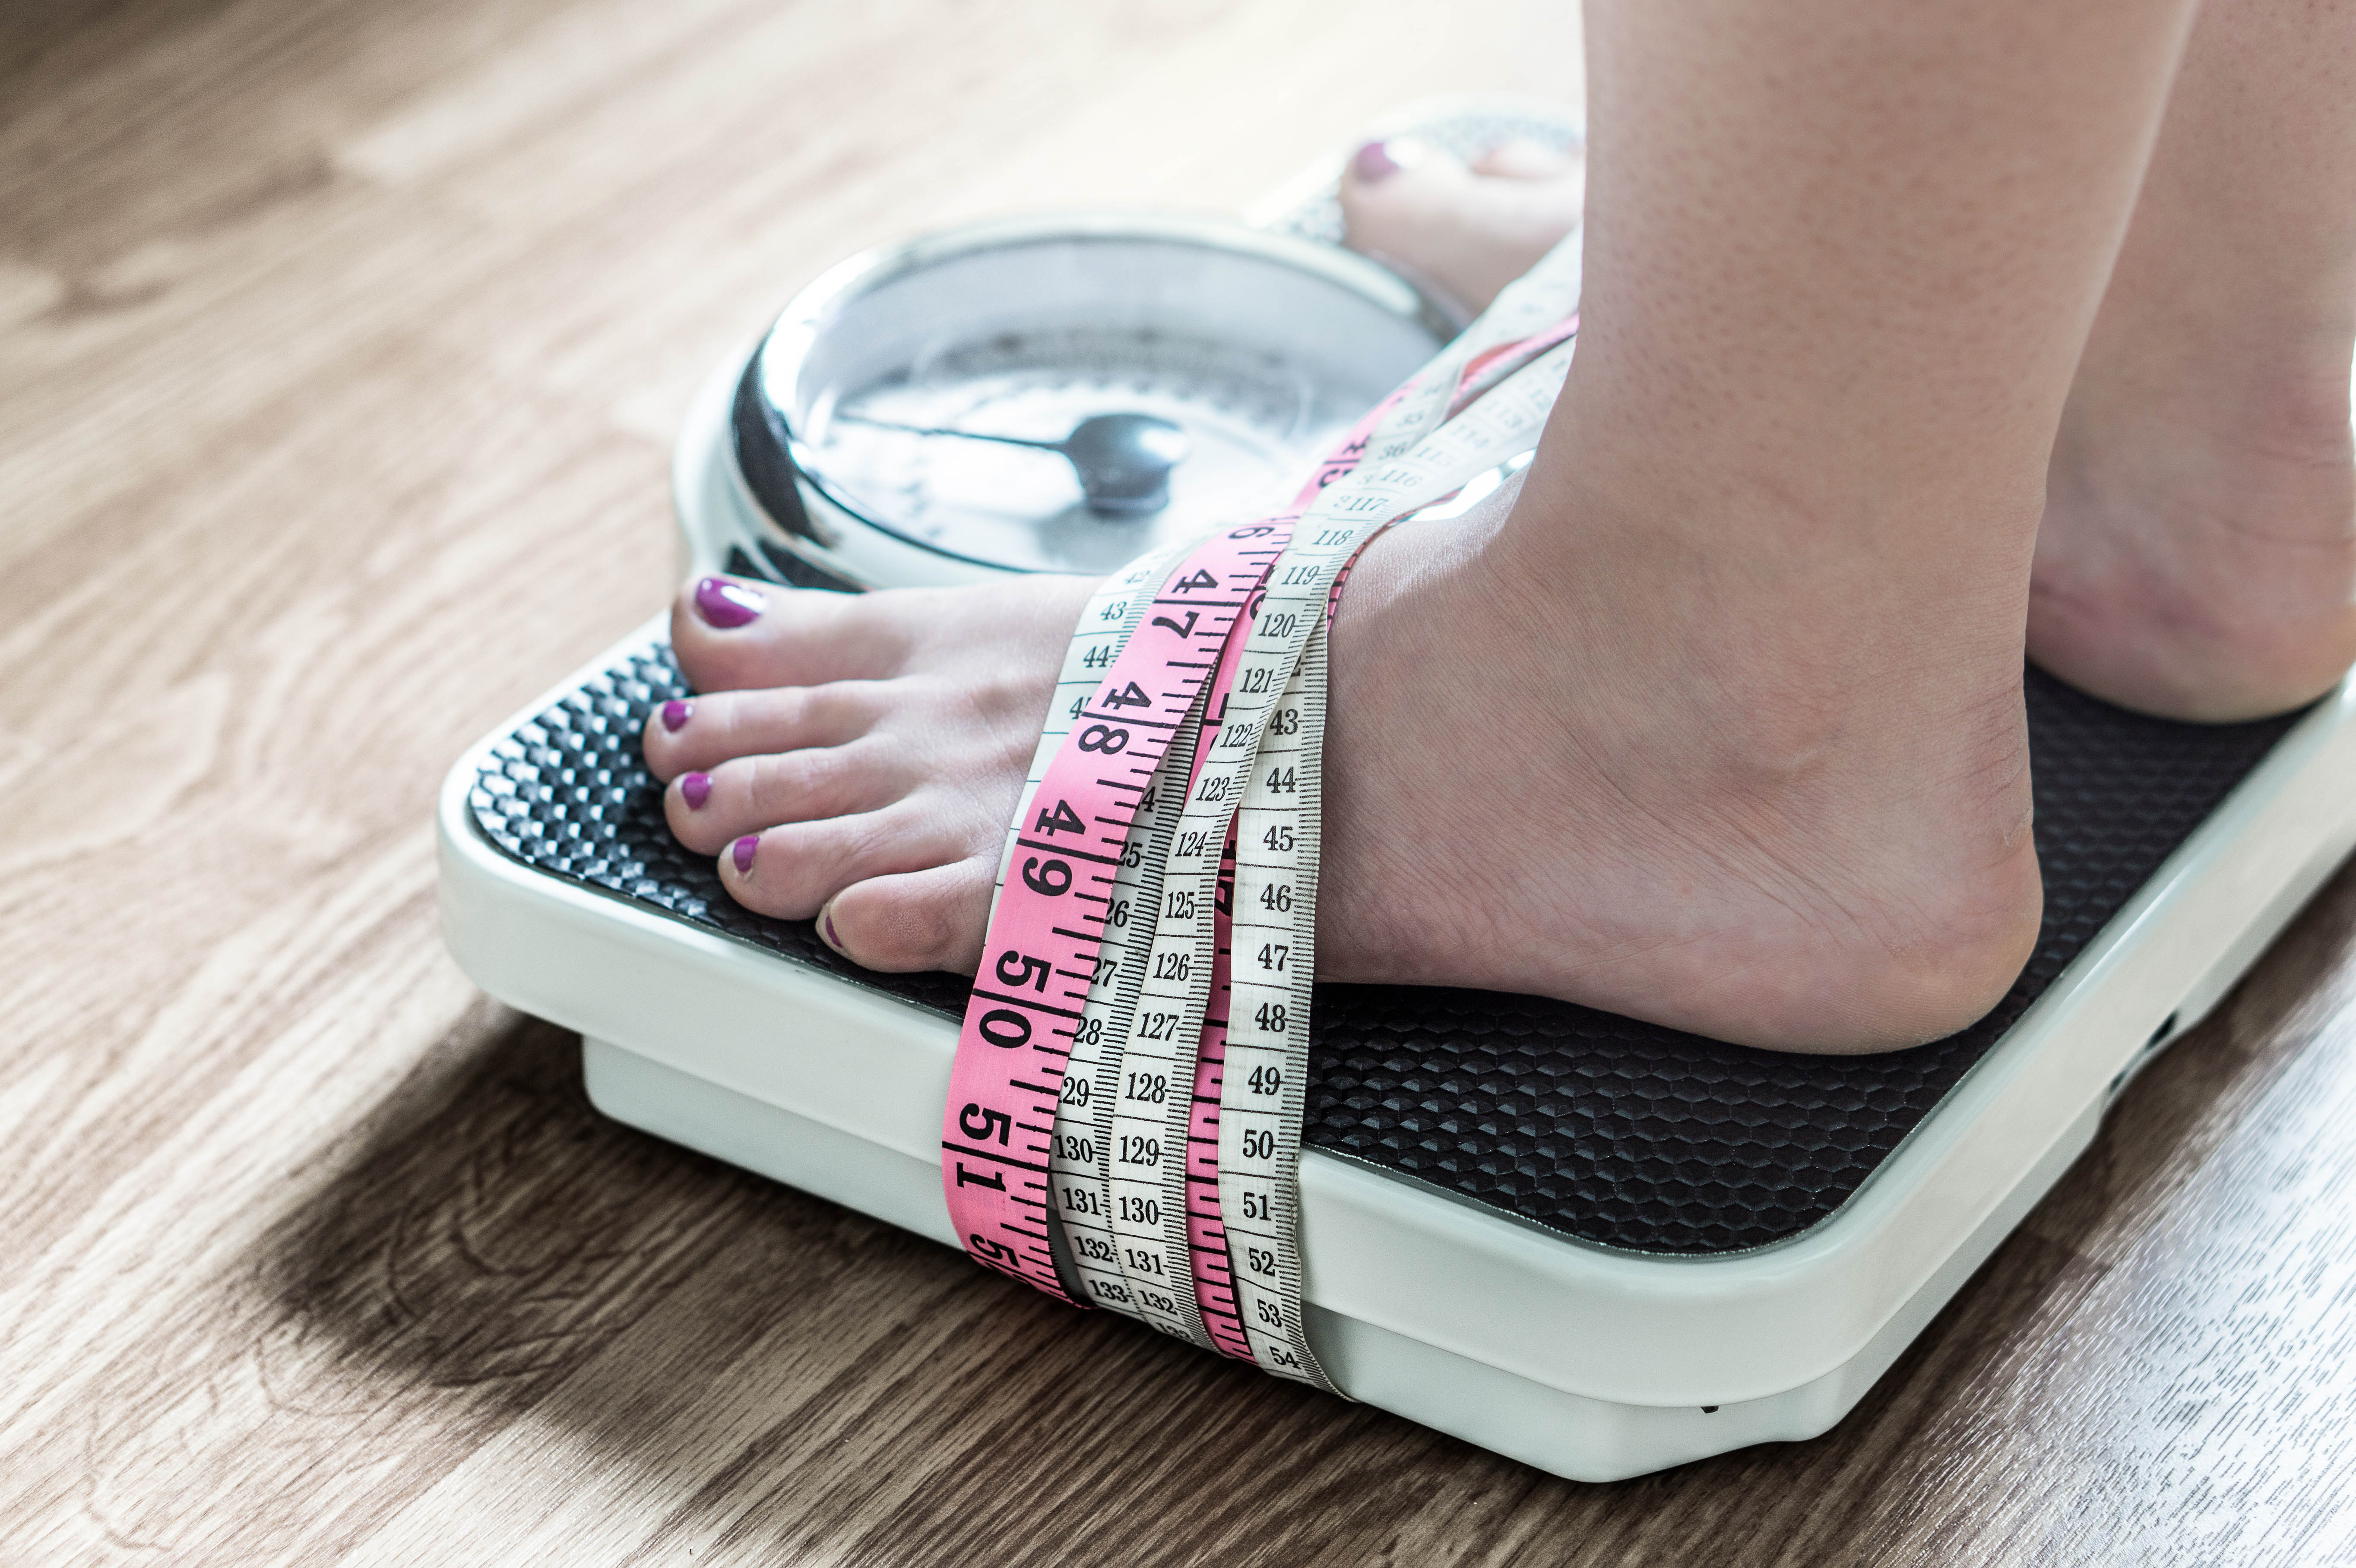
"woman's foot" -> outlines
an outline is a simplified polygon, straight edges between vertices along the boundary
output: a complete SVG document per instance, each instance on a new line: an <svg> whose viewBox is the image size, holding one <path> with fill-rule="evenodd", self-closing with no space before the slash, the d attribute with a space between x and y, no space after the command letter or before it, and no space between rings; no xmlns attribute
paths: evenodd
<svg viewBox="0 0 2356 1568"><path fill-rule="evenodd" d="M2356 660L2356 444L2350 432L2349 353L2343 345L2321 374L2229 385L2212 365L2123 363L2095 352L2083 363L2054 453L2031 583L2027 643L2029 656L2055 675L2111 701L2163 716L2211 722L2283 712L2327 691Z"/></svg>
<svg viewBox="0 0 2356 1568"><path fill-rule="evenodd" d="M2351 451L2350 384L2356 332L2356 223L2345 194L2356 180L2356 126L2347 86L2356 69L2356 35L2340 11L2252 0L2205 0L2199 10L2130 225L2079 364L2051 463L2027 630L2030 656L2058 675L2114 701L2170 717L2224 720L2283 710L2320 694L2356 659L2356 451Z"/></svg>
<svg viewBox="0 0 2356 1568"><path fill-rule="evenodd" d="M1584 201L1586 166L1577 150L1560 153L1526 140L1510 140L1468 165L1423 144L1403 139L1365 144L1344 171L1339 192L1348 245L1385 261L1473 312L1481 310L1579 224Z"/></svg>
<svg viewBox="0 0 2356 1568"><path fill-rule="evenodd" d="M1318 966L1323 976L1462 985L1553 995L1740 1041L1788 1049L1852 1051L1911 1044L1960 1029L1996 1000L2026 958L2039 919L2015 670L1976 682L1941 672L1904 699L1870 659L1826 660L1797 625L1730 633L1727 607L1656 571L1603 584L1556 560L1569 528L1553 506L1507 491L1458 522L1395 528L1366 552L1335 626ZM675 830L750 908L791 919L819 916L828 941L874 969L976 968L1001 842L1067 636L1090 585L1075 579L1028 579L984 588L886 592L853 598L753 585L698 585L674 610L674 648L701 697L650 720L645 742Z"/></svg>

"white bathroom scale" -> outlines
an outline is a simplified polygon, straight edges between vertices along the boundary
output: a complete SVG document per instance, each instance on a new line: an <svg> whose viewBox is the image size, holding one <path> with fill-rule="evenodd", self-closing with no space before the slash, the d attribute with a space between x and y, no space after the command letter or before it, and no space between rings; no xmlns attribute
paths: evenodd
<svg viewBox="0 0 2356 1568"><path fill-rule="evenodd" d="M2356 690L2347 685L2297 715L2228 727L2172 723L2116 709L2030 670L2026 684L2045 912L2036 955L1994 1013L1951 1039L1881 1056L1806 1056L1745 1049L1547 999L1442 988L1321 986L1316 993L1298 1211L1310 1339L1346 1394L1569 1478L1612 1480L1756 1443L1814 1437L1845 1414L2092 1140L2127 1078L2205 1015L2356 844ZM953 581L1135 554L1137 523L1083 517L1065 471L1032 454L1037 529L957 511L963 455L900 459L877 441L929 439L897 427L1066 415L1093 398L1146 399L1190 432L1209 473L1241 483L1322 434L1385 353L1414 365L1450 327L1427 297L1306 234L1113 222L998 226L863 259L797 302L760 349L723 369L682 432L676 480L689 564L814 586ZM871 975L830 953L809 926L748 913L669 833L637 742L651 709L687 691L655 621L567 677L458 760L439 798L442 923L458 963L491 996L583 1034L588 1094L607 1115L954 1246L938 1169L942 1113L969 982L953 975ZM1068 306L1108 245L1216 252L1151 265L1150 307L1092 315L1131 335L1119 343L1010 315L970 343L948 328L1025 244ZM1201 313L1262 264L1315 275L1321 283L1241 342L1365 307L1354 345L1397 338L1365 362L1312 364L1317 336L1254 370ZM829 325L865 299L909 331L842 339ZM927 511L862 487L916 471L933 475ZM981 268L929 293L925 271L946 257ZM1217 504L1178 469L1171 506ZM868 427L828 446L829 417Z"/></svg>

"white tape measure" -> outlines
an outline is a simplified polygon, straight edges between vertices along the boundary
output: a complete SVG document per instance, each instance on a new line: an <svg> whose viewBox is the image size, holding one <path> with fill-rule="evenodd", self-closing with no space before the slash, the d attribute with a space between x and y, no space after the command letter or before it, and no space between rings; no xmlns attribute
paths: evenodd
<svg viewBox="0 0 2356 1568"><path fill-rule="evenodd" d="M1297 1166L1304 1105L1315 928L1327 623L1349 564L1375 534L1535 447L1572 354L1580 249L1574 235L1356 428L1282 516L1158 551L1114 575L1088 603L1072 640L1002 860L982 964L960 1037L944 1121L943 1181L956 1228L977 1260L1070 1301L1123 1311L1191 1341L1338 1393L1308 1345L1297 1234Z"/></svg>

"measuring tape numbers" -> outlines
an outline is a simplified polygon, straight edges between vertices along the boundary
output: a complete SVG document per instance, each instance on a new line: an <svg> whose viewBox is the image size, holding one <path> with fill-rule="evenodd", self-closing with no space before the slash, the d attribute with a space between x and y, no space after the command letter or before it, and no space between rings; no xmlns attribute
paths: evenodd
<svg viewBox="0 0 2356 1568"><path fill-rule="evenodd" d="M1118 573L1092 597L1071 642L1004 852L981 965L960 1033L944 1117L943 1187L958 1232L976 1260L1076 1305L1108 1307L1194 1343L1339 1393L1308 1345L1298 1242L1297 1168L1304 1110L1315 925L1327 627L1349 564L1375 534L1534 447L1571 357L1579 287L1575 236L1352 432L1284 515L1155 554Z"/></svg>

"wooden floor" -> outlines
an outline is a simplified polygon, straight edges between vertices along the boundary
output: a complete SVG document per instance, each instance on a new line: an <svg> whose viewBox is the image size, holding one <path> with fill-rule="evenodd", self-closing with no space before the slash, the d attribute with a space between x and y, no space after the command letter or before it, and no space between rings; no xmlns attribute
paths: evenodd
<svg viewBox="0 0 2356 1568"><path fill-rule="evenodd" d="M932 1245L600 1121L584 1104L573 1039L485 1000L444 955L434 926L430 799L465 743L663 601L669 582L666 443L698 377L826 262L873 240L962 215L1083 201L1237 207L1390 105L1438 91L1580 91L1569 5L1269 0L19 0L0 14L0 1563L2316 1563L2355 1555L2356 875L2334 882L2223 1009L2135 1087L2095 1150L1834 1434L1612 1487L1577 1486L1023 1293ZM1058 1348L999 1388L960 1371L972 1349L1044 1326ZM1131 1440L1145 1402L1181 1403L1203 1436L1174 1454Z"/></svg>

